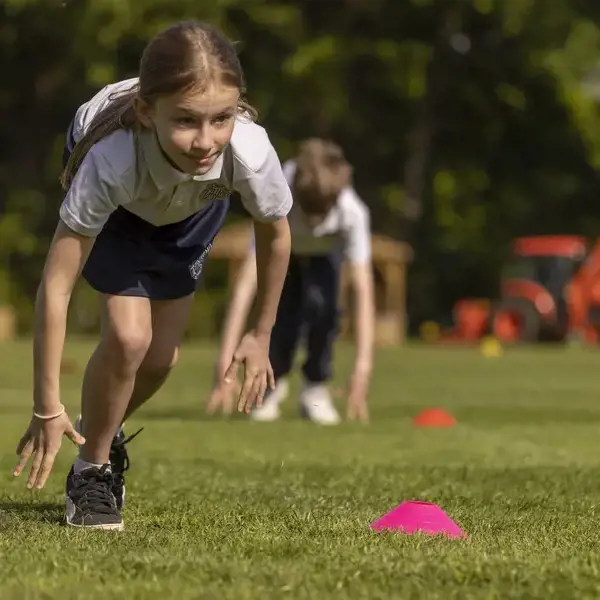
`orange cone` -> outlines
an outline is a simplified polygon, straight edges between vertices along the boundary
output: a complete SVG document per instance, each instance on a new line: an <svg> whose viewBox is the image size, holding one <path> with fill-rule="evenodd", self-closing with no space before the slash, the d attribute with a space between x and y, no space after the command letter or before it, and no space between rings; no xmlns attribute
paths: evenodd
<svg viewBox="0 0 600 600"><path fill-rule="evenodd" d="M453 427L456 423L455 418L449 413L443 409L435 408L431 408L423 411L413 418L413 424L418 427Z"/></svg>

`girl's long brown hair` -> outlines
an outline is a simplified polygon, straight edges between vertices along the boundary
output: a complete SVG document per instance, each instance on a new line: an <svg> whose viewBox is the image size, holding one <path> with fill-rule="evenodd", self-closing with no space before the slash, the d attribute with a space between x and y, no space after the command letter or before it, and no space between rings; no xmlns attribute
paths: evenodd
<svg viewBox="0 0 600 600"><path fill-rule="evenodd" d="M242 69L234 45L215 29L207 24L195 22L182 22L165 30L149 42L141 57L139 73L139 85L115 96L107 107L96 115L83 137L76 145L61 176L61 183L64 189L68 189L86 155L93 145L119 129L129 129L139 126L133 102L137 96L150 104L159 97L191 90L204 91L215 82L238 87L242 96L245 91L245 83ZM238 105L239 112L253 120L257 118L256 110L242 98Z"/></svg>

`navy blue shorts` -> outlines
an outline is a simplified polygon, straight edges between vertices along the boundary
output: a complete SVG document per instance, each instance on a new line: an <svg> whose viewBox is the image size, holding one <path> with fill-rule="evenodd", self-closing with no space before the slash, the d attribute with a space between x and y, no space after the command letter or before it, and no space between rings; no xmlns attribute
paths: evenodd
<svg viewBox="0 0 600 600"><path fill-rule="evenodd" d="M220 230L227 216L230 200L226 199L210 202L198 212L182 221L162 226L153 225L121 207L112 213L96 241L82 273L85 280L98 292L111 295L146 297L155 300L169 300L184 297L196 291L204 263L215 237ZM69 127L68 139L63 158L63 165L67 161L73 146Z"/></svg>
<svg viewBox="0 0 600 600"><path fill-rule="evenodd" d="M230 199L212 201L200 211L180 222L162 226L155 226L120 207L112 214L97 238L83 271L83 277L96 290L104 294L145 297L155 300L167 300L180 298L196 292L204 263L214 239L226 218Z"/></svg>

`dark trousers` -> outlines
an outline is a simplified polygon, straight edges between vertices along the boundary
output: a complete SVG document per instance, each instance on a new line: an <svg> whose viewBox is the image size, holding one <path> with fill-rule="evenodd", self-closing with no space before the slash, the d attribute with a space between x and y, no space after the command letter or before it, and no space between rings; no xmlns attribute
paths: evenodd
<svg viewBox="0 0 600 600"><path fill-rule="evenodd" d="M333 347L338 331L339 321L338 295L342 256L332 255L303 257L292 254L279 306L275 325L271 337L270 358L276 380L290 372L292 367L296 351L301 337L305 336L307 355L302 370L307 381L314 383L325 382L331 378L332 370Z"/></svg>

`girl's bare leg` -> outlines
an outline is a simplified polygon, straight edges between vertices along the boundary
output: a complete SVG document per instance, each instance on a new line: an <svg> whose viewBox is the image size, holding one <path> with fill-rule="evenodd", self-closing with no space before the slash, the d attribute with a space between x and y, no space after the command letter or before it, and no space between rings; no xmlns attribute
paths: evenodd
<svg viewBox="0 0 600 600"><path fill-rule="evenodd" d="M84 461L96 464L108 464L111 444L114 435L123 419L133 392L137 373L151 345L152 333L151 302L146 298L102 295L102 333L101 340L88 363L84 377L82 393L82 432L87 442L80 449L80 458Z"/></svg>
<svg viewBox="0 0 600 600"><path fill-rule="evenodd" d="M180 299L165 301L151 301L152 319L152 342L139 368L130 402L127 407L124 418L128 419L137 409L161 388L178 359L178 350L187 325L190 310L193 303L194 296L190 295Z"/></svg>

